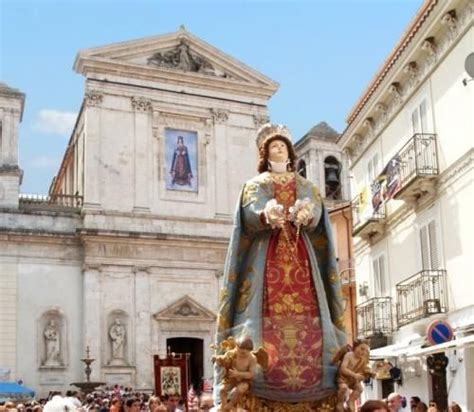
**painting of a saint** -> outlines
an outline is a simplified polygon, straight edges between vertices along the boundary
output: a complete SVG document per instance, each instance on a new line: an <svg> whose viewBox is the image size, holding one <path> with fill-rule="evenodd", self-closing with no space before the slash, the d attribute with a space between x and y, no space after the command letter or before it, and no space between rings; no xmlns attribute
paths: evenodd
<svg viewBox="0 0 474 412"><path fill-rule="evenodd" d="M161 369L161 395L181 395L181 390L180 367L162 366Z"/></svg>
<svg viewBox="0 0 474 412"><path fill-rule="evenodd" d="M197 133L195 132L171 129L165 129L166 160L166 188L170 190L193 191L197 191Z"/></svg>

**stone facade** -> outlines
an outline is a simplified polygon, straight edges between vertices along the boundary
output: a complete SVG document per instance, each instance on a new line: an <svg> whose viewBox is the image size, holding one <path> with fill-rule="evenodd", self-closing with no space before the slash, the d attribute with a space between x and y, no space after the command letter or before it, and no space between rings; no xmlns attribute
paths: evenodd
<svg viewBox="0 0 474 412"><path fill-rule="evenodd" d="M203 378L211 377L210 346L214 332L219 288L234 208L242 183L256 173L255 134L263 119L268 119L267 101L279 87L276 83L204 42L182 28L177 33L80 51L73 68L86 78L84 100L59 171L53 182L48 196L33 198L20 196L20 204L2 203L0 249L2 304L8 311L1 311L2 338L0 366L10 368L12 379L21 379L44 394L51 390L65 390L71 382L84 379L80 359L88 346L94 361L91 379L132 386L140 390L153 390L153 355L165 356L170 338L191 338L203 340ZM170 182L170 173L181 173L183 166L174 166L172 158L179 150L176 135L185 135L191 170L187 186ZM51 321L59 336L47 340L46 333ZM111 331L116 322L120 325L119 336ZM17 134L13 133L10 145L17 147ZM8 175L0 174L1 184L6 185ZM18 199L18 179L15 194L7 199ZM20 120L17 115L12 121L16 128ZM11 165L18 167L16 157Z"/></svg>

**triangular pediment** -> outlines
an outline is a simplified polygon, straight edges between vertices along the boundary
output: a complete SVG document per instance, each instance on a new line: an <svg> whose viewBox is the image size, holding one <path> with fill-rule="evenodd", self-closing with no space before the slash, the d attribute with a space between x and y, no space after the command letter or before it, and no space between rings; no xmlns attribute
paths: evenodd
<svg viewBox="0 0 474 412"><path fill-rule="evenodd" d="M174 80L177 75L182 83L191 82L196 85L201 80L204 84L213 81L218 84L231 84L258 87L269 97L278 89L278 84L271 79L221 51L188 32L182 27L177 32L160 36L152 37L83 50L78 53L74 66L76 71L88 77L92 74L105 73L145 79L165 79Z"/></svg>
<svg viewBox="0 0 474 412"><path fill-rule="evenodd" d="M186 295L181 298L164 309L153 315L156 320L167 321L171 320L174 321L190 321L188 320L215 322L216 315L208 309L203 306L187 295Z"/></svg>

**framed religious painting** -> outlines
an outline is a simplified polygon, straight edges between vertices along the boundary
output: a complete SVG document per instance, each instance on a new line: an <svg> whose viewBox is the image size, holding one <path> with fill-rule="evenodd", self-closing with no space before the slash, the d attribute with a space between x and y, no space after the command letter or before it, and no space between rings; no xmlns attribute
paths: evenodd
<svg viewBox="0 0 474 412"><path fill-rule="evenodd" d="M159 396L178 396L186 400L188 390L189 372L189 354L185 353L171 353L162 359L157 355L154 356L155 388L155 393Z"/></svg>
<svg viewBox="0 0 474 412"><path fill-rule="evenodd" d="M198 192L198 156L197 143L198 139L197 132L170 128L165 128L165 164L166 174L165 178L167 190L194 192Z"/></svg>

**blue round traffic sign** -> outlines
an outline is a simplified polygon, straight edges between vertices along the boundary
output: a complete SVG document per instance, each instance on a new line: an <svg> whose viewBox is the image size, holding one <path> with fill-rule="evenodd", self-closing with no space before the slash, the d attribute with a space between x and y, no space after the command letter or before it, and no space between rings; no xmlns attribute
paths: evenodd
<svg viewBox="0 0 474 412"><path fill-rule="evenodd" d="M441 320L436 320L429 324L427 331L427 338L429 342L433 345L444 343L453 340L453 331L451 327L448 322Z"/></svg>

